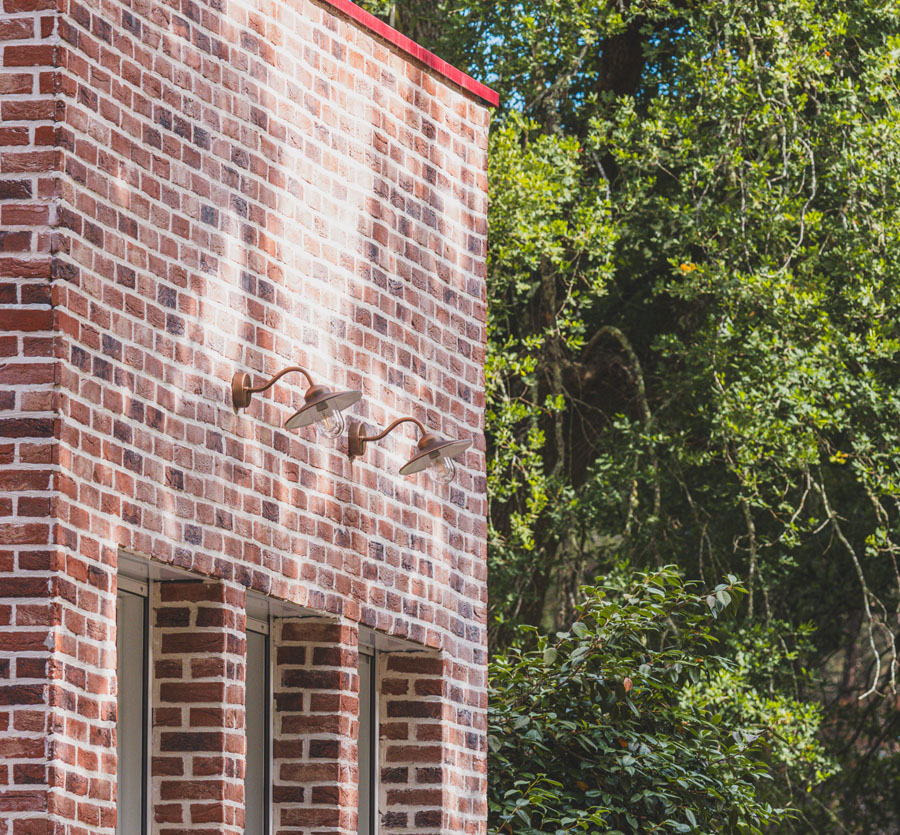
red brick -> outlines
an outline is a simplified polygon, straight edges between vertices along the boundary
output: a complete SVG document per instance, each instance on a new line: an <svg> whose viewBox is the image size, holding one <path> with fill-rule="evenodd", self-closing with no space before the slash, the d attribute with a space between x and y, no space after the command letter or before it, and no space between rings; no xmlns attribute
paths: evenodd
<svg viewBox="0 0 900 835"><path fill-rule="evenodd" d="M12 45L3 48L3 63L5 67L28 66L53 66L55 62L56 50L53 45L30 45L26 46Z"/></svg>
<svg viewBox="0 0 900 835"><path fill-rule="evenodd" d="M18 310L8 310L0 310L0 329L11 331L36 331L49 330L52 326L53 316L51 310L36 310L32 309Z"/></svg>
<svg viewBox="0 0 900 835"><path fill-rule="evenodd" d="M243 635L234 630L238 619L234 607L243 607L244 591L219 582L155 583L153 587L154 622L162 634L155 666L158 680L154 701L159 705L178 705L170 709L157 708L154 723L168 729L160 734L160 748L171 756L154 761L153 780L166 807L157 807L156 818L183 821L195 826L211 823L221 824L220 832L238 834L232 827L233 817L222 804L226 798L240 797L241 788L238 755L243 751L242 716L243 681L236 677L243 664ZM185 780L184 774L211 779ZM203 707L186 707L200 703Z"/></svg>
<svg viewBox="0 0 900 835"><path fill-rule="evenodd" d="M14 94L28 94L33 92L34 81L32 74L10 74L0 74L0 95Z"/></svg>
<svg viewBox="0 0 900 835"><path fill-rule="evenodd" d="M27 101L8 101L2 103L2 118L7 121L52 120L55 114L56 104L53 100L41 99Z"/></svg>
<svg viewBox="0 0 900 835"><path fill-rule="evenodd" d="M20 225L31 226L39 226L48 224L50 219L50 205L4 205L0 211L0 221L5 226L16 226Z"/></svg>
<svg viewBox="0 0 900 835"><path fill-rule="evenodd" d="M23 13L34 12L43 10L52 11L56 9L56 0L4 0L3 7L5 12L10 13L15 13L19 12Z"/></svg>

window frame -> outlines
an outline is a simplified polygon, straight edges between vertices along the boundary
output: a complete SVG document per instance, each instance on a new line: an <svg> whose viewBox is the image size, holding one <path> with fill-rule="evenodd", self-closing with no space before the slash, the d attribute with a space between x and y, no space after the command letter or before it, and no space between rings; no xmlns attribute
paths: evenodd
<svg viewBox="0 0 900 835"><path fill-rule="evenodd" d="M118 781L119 777L118 762L118 706L121 693L118 685L119 665L118 643L119 633L118 602L121 594L139 598L142 602L143 631L141 645L142 673L140 726L142 730L141 783L140 815L141 825L140 835L147 835L150 831L150 787L152 747L151 702L152 673L150 653L151 640L150 595L149 583L117 572L116 602L117 656L116 670L117 718L117 743L116 747L117 759L116 782L117 789L116 810L116 834L119 830L119 810Z"/></svg>
<svg viewBox="0 0 900 835"><path fill-rule="evenodd" d="M265 732L263 760L264 766L263 776L264 786L263 819L263 835L271 835L273 818L273 749L274 729L273 690L271 630L270 617L253 616L248 613L246 617L245 632L264 635L264 660L265 680L263 688L264 692L264 708L263 725ZM246 678L249 668L245 661L245 740L247 727ZM245 795L244 799L245 817L245 833L247 827L246 823L247 805L246 780L245 774Z"/></svg>
<svg viewBox="0 0 900 835"><path fill-rule="evenodd" d="M380 755L378 743L379 737L379 731L377 673L378 652L376 647L360 643L358 647L359 656L365 655L370 658L368 680L369 697L368 702L370 719L369 724L369 772L370 778L368 813L368 835L378 835L378 816L380 781ZM359 703L361 709L363 689L362 685L363 677L360 671ZM361 750L359 744L361 740L357 739L358 751ZM357 723L361 729L361 722Z"/></svg>

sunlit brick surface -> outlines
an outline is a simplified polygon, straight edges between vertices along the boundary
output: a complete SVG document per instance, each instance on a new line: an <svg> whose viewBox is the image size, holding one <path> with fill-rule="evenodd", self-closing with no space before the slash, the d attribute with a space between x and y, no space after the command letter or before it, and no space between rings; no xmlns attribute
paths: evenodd
<svg viewBox="0 0 900 835"><path fill-rule="evenodd" d="M0 21L0 352L0 835L115 832L115 577L119 547L208 577L234 621L204 627L225 638L222 752L207 752L216 796L199 803L207 787L191 786L198 753L162 749L162 715L154 715L154 762L184 773L153 776L153 832L242 831L241 753L232 750L243 723L243 589L252 589L321 614L345 640L363 625L422 645L422 666L397 679L394 654L381 659L384 685L398 688L382 704L383 740L383 832L484 832L485 674L484 278L488 109L485 104L326 6L310 2L91 2L4 0ZM303 384L290 376L236 415L229 404L232 373L250 371L256 381L297 362L325 384L365 392L354 413L374 426L410 413L444 435L475 439L451 487L396 474L416 441L408 424L351 463L345 441L317 441L311 428L287 433L282 423L302 402ZM354 831L356 648L352 637L337 666L348 671L343 683L335 792L311 791L289 808L337 809L337 824L311 815L273 821L275 833ZM153 679L154 700L174 698L176 680ZM173 700L171 721L191 726L190 705Z"/></svg>

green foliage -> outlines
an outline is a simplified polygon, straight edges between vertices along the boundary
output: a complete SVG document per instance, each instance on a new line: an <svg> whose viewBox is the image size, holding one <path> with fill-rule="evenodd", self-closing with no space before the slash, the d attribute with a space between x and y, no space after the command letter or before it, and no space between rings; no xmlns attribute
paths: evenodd
<svg viewBox="0 0 900 835"><path fill-rule="evenodd" d="M819 704L799 699L784 673L800 655L800 650L789 650L780 644L776 631L744 626L730 629L723 641L723 652L730 662L713 672L705 682L685 686L679 697L683 703L718 712L729 725L747 722L764 731L769 744L766 759L773 777L773 785L764 788L760 795L784 796L783 785L799 784L811 787L821 784L839 770L833 758L829 757L818 737L822 720L822 709ZM796 634L803 645L811 629L801 627ZM782 685L774 688L772 682Z"/></svg>
<svg viewBox="0 0 900 835"><path fill-rule="evenodd" d="M491 751L490 815L493 832L542 833L591 832L618 833L759 832L762 826L784 819L784 812L757 798L757 782L769 776L762 761L768 730L759 722L729 721L711 699L684 698L684 691L703 690L723 675L737 673L726 659L712 655L711 613L718 615L742 589L731 583L720 585L710 596L683 582L675 569L665 568L623 586L588 587L571 628L550 638L527 628L518 642L493 659L491 667L493 694L489 717L489 743Z"/></svg>
<svg viewBox="0 0 900 835"><path fill-rule="evenodd" d="M546 366L546 351L578 350L585 333L584 314L602 294L611 274L609 263L616 238L609 221L610 209L607 192L581 176L581 145L575 140L541 134L536 124L513 118L493 134L489 170L494 198L491 205L492 245L490 252L489 337L486 359L487 410L486 421L493 451L488 465L489 491L495 511L490 515L495 571L505 574L496 584L510 595L510 604L516 595L515 580L530 563L535 545L534 525L545 514L548 500L566 487L553 463L546 467L542 451L547 443L541 418L562 414L567 402L563 390L546 391L536 376L536 369Z"/></svg>

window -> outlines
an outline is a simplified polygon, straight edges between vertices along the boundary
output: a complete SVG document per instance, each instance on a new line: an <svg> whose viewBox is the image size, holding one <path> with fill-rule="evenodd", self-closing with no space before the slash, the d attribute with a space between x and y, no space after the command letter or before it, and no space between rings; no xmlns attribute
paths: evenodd
<svg viewBox="0 0 900 835"><path fill-rule="evenodd" d="M246 633L245 723L247 750L245 761L245 835L269 835L269 757L270 694L268 622L248 617Z"/></svg>
<svg viewBox="0 0 900 835"><path fill-rule="evenodd" d="M140 835L147 832L147 753L148 613L146 584L119 576L116 612L117 628L116 642L117 656L117 835Z"/></svg>
<svg viewBox="0 0 900 835"><path fill-rule="evenodd" d="M359 783L358 798L358 835L376 835L377 787L378 760L377 753L377 726L375 668L375 656L373 651L361 645L359 657L359 721L358 760Z"/></svg>

